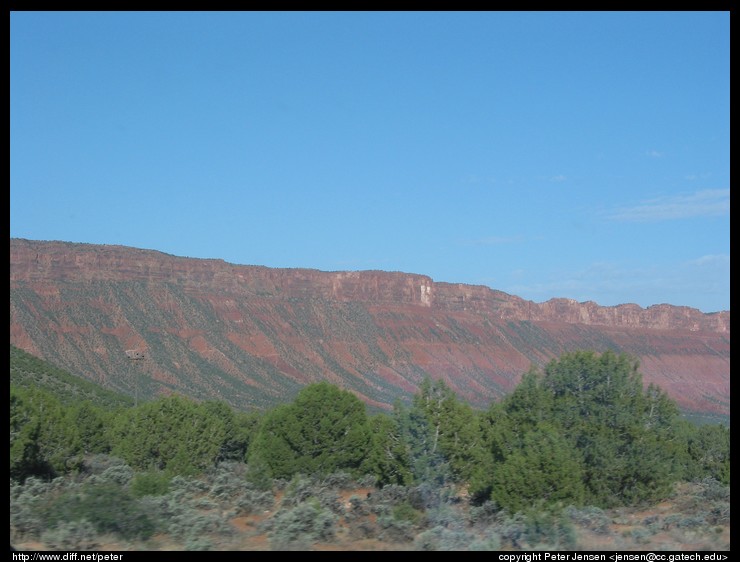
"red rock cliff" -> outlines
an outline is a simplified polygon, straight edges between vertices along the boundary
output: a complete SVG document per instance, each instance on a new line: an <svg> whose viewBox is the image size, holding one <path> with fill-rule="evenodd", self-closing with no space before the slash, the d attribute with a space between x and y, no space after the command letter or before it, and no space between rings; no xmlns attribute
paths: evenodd
<svg viewBox="0 0 740 562"><path fill-rule="evenodd" d="M694 309L663 304L644 309L634 304L607 307L558 298L539 304L486 287L435 282L425 275L377 271L341 272L234 265L223 261L178 257L154 251L124 247L10 239L11 343L86 377L131 392L133 378L149 392L183 391L203 397L221 397L240 407L269 404L309 382L325 378L352 389L369 403L385 408L397 396L412 393L423 376L442 377L464 397L481 406L510 389L532 362L539 365L569 349L614 349L640 356L646 382L657 382L688 409L729 415L729 311L707 314ZM124 352L136 349L149 355L134 374Z"/></svg>

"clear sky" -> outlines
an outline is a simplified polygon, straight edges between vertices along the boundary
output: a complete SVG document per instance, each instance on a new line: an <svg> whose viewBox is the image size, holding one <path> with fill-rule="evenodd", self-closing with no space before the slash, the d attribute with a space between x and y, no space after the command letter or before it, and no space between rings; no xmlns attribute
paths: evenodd
<svg viewBox="0 0 740 562"><path fill-rule="evenodd" d="M338 270L375 269L425 274L438 281L485 285L538 302L559 296L606 305L671 303L710 312L730 309L730 12L438 12L158 12L12 12L10 24L10 237L126 245L182 256L223 259L231 263Z"/></svg>

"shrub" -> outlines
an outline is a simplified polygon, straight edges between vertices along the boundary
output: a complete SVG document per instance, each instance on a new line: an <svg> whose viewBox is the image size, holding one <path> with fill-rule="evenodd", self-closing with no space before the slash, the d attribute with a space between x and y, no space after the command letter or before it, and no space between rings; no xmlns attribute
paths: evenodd
<svg viewBox="0 0 740 562"><path fill-rule="evenodd" d="M67 523L85 520L91 522L99 533L113 533L128 539L136 538L147 539L154 533L155 527L153 522L133 497L120 486L111 482L87 483L79 489L66 492L54 499L50 506L45 522L50 529Z"/></svg>
<svg viewBox="0 0 740 562"><path fill-rule="evenodd" d="M209 485L205 482L197 479L178 476L174 476L170 482L170 490L184 494L192 495L203 494L209 492Z"/></svg>
<svg viewBox="0 0 740 562"><path fill-rule="evenodd" d="M369 503L375 507L384 505L385 504L397 504L406 501L408 501L410 489L404 486L398 485L387 485L382 488L371 493L368 497Z"/></svg>
<svg viewBox="0 0 740 562"><path fill-rule="evenodd" d="M420 534L415 541L415 547L420 550L435 551L458 551L467 550L474 538L471 534L461 531L451 530L441 526L437 526Z"/></svg>
<svg viewBox="0 0 740 562"><path fill-rule="evenodd" d="M441 506L426 511L425 524L430 527L440 527L452 530L463 530L466 526L466 522L462 515L451 504L442 504Z"/></svg>
<svg viewBox="0 0 740 562"><path fill-rule="evenodd" d="M483 538L477 538L472 541L469 548L470 551L499 551L501 548L501 540L499 534L493 531L489 531Z"/></svg>
<svg viewBox="0 0 740 562"><path fill-rule="evenodd" d="M41 537L41 541L47 546L55 550L91 550L97 546L96 537L96 529L94 525L85 519L74 521L62 522L54 528L44 531Z"/></svg>
<svg viewBox="0 0 740 562"><path fill-rule="evenodd" d="M114 466L126 465L125 461L117 457L106 454L93 454L85 457L82 462L80 469L83 474L93 474L100 475L108 469Z"/></svg>
<svg viewBox="0 0 740 562"><path fill-rule="evenodd" d="M638 544L647 544L649 541L653 533L649 529L641 527L631 529L630 534L631 538Z"/></svg>
<svg viewBox="0 0 740 562"><path fill-rule="evenodd" d="M403 502L403 503L396 505L392 510L393 519L400 522L407 521L412 524L416 524L420 521L422 516L421 512L416 509L408 502Z"/></svg>
<svg viewBox="0 0 740 562"><path fill-rule="evenodd" d="M42 516L43 506L47 495L52 486L51 484L34 477L28 477L23 485L11 479L10 490L10 525L11 537L36 536L45 528Z"/></svg>
<svg viewBox="0 0 740 562"><path fill-rule="evenodd" d="M730 498L730 486L725 485L713 478L706 478L700 482L701 488L699 494L702 499L710 501L722 501L729 502Z"/></svg>
<svg viewBox="0 0 740 562"><path fill-rule="evenodd" d="M334 472L323 478L322 482L324 486L335 489L344 490L352 489L356 485L355 482L350 474L345 472Z"/></svg>
<svg viewBox="0 0 740 562"><path fill-rule="evenodd" d="M104 470L100 475L100 480L108 482L114 483L120 486L124 486L128 485L134 476L134 472L132 468L125 464L115 464Z"/></svg>
<svg viewBox="0 0 740 562"><path fill-rule="evenodd" d="M208 497L217 503L222 509L226 508L233 515L248 513L271 506L274 502L271 486L267 487L256 485L248 480L249 467L243 463L231 462L222 462L215 468L207 472L206 481L197 485L207 490ZM194 492L195 486L188 485L187 489Z"/></svg>
<svg viewBox="0 0 740 562"><path fill-rule="evenodd" d="M297 506L309 500L314 499L318 502L321 507L329 510L338 515L342 515L344 511L337 492L329 487L324 481L314 478L310 478L300 475L296 475L292 480L286 489L282 504L287 507Z"/></svg>
<svg viewBox="0 0 740 562"><path fill-rule="evenodd" d="M576 538L575 531L571 523L563 514L556 511L533 509L526 513L525 522L525 535L527 543L534 549L545 548L551 550L573 550L576 545Z"/></svg>
<svg viewBox="0 0 740 562"><path fill-rule="evenodd" d="M201 486L187 480L175 477L171 483L171 490L164 496L145 496L140 501L165 532L170 533L176 540L192 541L202 537L207 534L218 534L227 536L234 532L228 521L229 514L221 512L219 504L200 492Z"/></svg>
<svg viewBox="0 0 740 562"><path fill-rule="evenodd" d="M233 504L235 511L235 515L242 514L248 514L269 508L274 505L274 497L272 493L268 491L253 490L247 489L235 500Z"/></svg>
<svg viewBox="0 0 740 562"><path fill-rule="evenodd" d="M130 488L132 495L137 498L145 496L160 496L168 493L170 479L168 475L161 471L152 471L136 474L132 480Z"/></svg>
<svg viewBox="0 0 740 562"><path fill-rule="evenodd" d="M397 519L389 515L382 515L377 517L377 523L380 530L378 537L384 541L400 543L401 542L409 542L413 540L414 536L414 526L409 520Z"/></svg>
<svg viewBox="0 0 740 562"><path fill-rule="evenodd" d="M525 542L525 532L526 528L525 523L525 518L523 514L518 513L513 516L504 516L500 522L498 529L501 538L505 541L512 547L516 549L523 549L524 547L523 542Z"/></svg>
<svg viewBox="0 0 740 562"><path fill-rule="evenodd" d="M282 510L274 517L269 526L271 547L275 550L305 549L309 545L319 541L329 541L334 538L336 518L331 512L323 508L315 501L301 503L290 509Z"/></svg>
<svg viewBox="0 0 740 562"><path fill-rule="evenodd" d="M374 520L369 517L371 510L367 499L354 495L349 498L349 505L344 517L349 529L350 536L354 539L364 539L377 537L378 527Z"/></svg>
<svg viewBox="0 0 740 562"><path fill-rule="evenodd" d="M707 523L704 513L700 513L693 516L688 516L681 519L676 523L677 527L684 528L691 528L702 527L708 524Z"/></svg>
<svg viewBox="0 0 740 562"><path fill-rule="evenodd" d="M725 524L729 525L730 521L730 506L729 501L727 503L712 508L710 513L709 518L714 525L721 525Z"/></svg>
<svg viewBox="0 0 740 562"><path fill-rule="evenodd" d="M269 468L266 463L262 462L258 459L253 460L247 465L245 473L245 480L252 488L263 491L273 490L273 481L270 477L270 473Z"/></svg>
<svg viewBox="0 0 740 562"><path fill-rule="evenodd" d="M497 504L493 501L488 500L479 505L471 505L469 512L469 518L471 525L483 527L488 527L496 521L500 519L501 512Z"/></svg>
<svg viewBox="0 0 740 562"><path fill-rule="evenodd" d="M367 474L362 476L358 479L357 483L359 487L368 488L375 488L378 484L378 480L377 476L371 474Z"/></svg>
<svg viewBox="0 0 740 562"><path fill-rule="evenodd" d="M450 500L450 490L446 487L440 487L424 482L415 487L409 489L408 496L408 501L415 509L422 510L430 508L435 508Z"/></svg>
<svg viewBox="0 0 740 562"><path fill-rule="evenodd" d="M201 537L195 537L187 540L184 549L187 551L208 551L213 549L213 545L209 539Z"/></svg>
<svg viewBox="0 0 740 562"><path fill-rule="evenodd" d="M610 519L602 509L594 506L590 506L579 509L573 506L565 508L564 513L571 521L596 533L605 535L610 533Z"/></svg>

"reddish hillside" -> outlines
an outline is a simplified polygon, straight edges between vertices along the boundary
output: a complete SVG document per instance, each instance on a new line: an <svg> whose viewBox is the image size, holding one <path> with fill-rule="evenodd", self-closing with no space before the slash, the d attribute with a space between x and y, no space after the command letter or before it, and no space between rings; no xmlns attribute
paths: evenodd
<svg viewBox="0 0 740 562"><path fill-rule="evenodd" d="M113 388L144 396L154 393L179 392L201 398L220 398L240 408L263 407L285 399L309 382L326 379L356 392L365 402L386 409L397 398L408 398L425 375L444 378L462 397L481 407L510 390L532 363L540 365L566 351L582 349L623 351L640 357L645 382L659 383L684 409L730 416L730 312L706 314L691 308L659 304L645 309L633 304L610 307L558 298L539 304L481 286L439 283L424 275L380 271L340 272L233 265L222 261L176 257L158 252L124 247L10 239L10 343L66 369Z"/></svg>

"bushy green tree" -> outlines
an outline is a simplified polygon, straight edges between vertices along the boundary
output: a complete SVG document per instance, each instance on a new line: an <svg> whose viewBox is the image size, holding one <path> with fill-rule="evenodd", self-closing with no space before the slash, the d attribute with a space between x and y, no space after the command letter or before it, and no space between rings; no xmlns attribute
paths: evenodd
<svg viewBox="0 0 740 562"><path fill-rule="evenodd" d="M491 499L496 474L508 459L514 459L509 462L509 469L522 459L522 451L525 447L525 437L544 423L550 423L549 430L553 431L553 393L542 384L542 374L534 368L530 368L523 376L516 388L500 402L493 403L481 417L482 447L483 455L470 480L470 491L475 500L481 502ZM500 495L502 479L498 479L498 490Z"/></svg>
<svg viewBox="0 0 740 562"><path fill-rule="evenodd" d="M24 391L11 386L10 397L10 475L13 479L22 481L31 476L46 474L52 471L51 467L42 458L39 441L40 425L34 410L25 395Z"/></svg>
<svg viewBox="0 0 740 562"><path fill-rule="evenodd" d="M478 418L469 405L461 401L441 378L433 382L429 379L425 379L420 386L420 391L414 396L410 416L419 415L424 418L424 423L419 423L419 429L426 425L426 435L420 432L416 437L420 439L424 454L430 458L440 454L448 465L451 478L457 481L468 481L482 456L482 438Z"/></svg>
<svg viewBox="0 0 740 562"><path fill-rule="evenodd" d="M559 359L551 361L545 366L543 384L554 393L554 415L558 422L566 431L583 428L584 426L601 427L616 430L630 426L636 422L635 415L639 410L643 391L641 375L638 370L638 362L626 355L618 355L609 351L599 355L589 350L563 354ZM643 416L640 410L638 419Z"/></svg>
<svg viewBox="0 0 740 562"><path fill-rule="evenodd" d="M190 475L203 471L217 461L227 436L227 428L223 417L210 405L200 405L188 399L176 395L146 403L126 411L118 418L112 432L112 453L124 459L129 465L138 470L158 469L167 471L171 475Z"/></svg>
<svg viewBox="0 0 740 562"><path fill-rule="evenodd" d="M64 523L79 521L89 521L99 533L114 533L128 539L139 538L148 538L154 533L155 525L130 493L119 484L111 482L101 482L95 483L87 482L78 489L73 489L54 499L49 506L46 515L46 525L51 528Z"/></svg>
<svg viewBox="0 0 740 562"><path fill-rule="evenodd" d="M385 414L378 414L369 419L369 424L371 435L371 445L370 450L363 464L363 472L375 476L379 485L383 486L389 484L408 485L412 479L408 450L397 419Z"/></svg>
<svg viewBox="0 0 740 562"><path fill-rule="evenodd" d="M516 389L500 403L492 406L484 417L484 445L487 458L471 482L471 492L482 501L489 497L511 509L521 509L529 500L564 501L577 505L582 502L602 507L631 504L658 499L671 491L672 484L682 474L685 455L678 431L678 408L659 388L653 385L644 388L637 361L626 355L582 351L565 354L547 364L542 374L534 368L525 374ZM548 457L569 468L566 473L558 474ZM549 485L561 481L560 489L551 493Z"/></svg>
<svg viewBox="0 0 740 562"><path fill-rule="evenodd" d="M409 465L413 483L426 483L436 487L440 487L447 483L451 476L449 464L439 447L439 438L429 420L420 408L412 407L406 407L397 403L394 412L394 416L400 430L400 434L405 444L409 461Z"/></svg>
<svg viewBox="0 0 740 562"><path fill-rule="evenodd" d="M224 428L224 437L216 458L217 462L226 461L242 461L247 457L249 445L255 434L259 421L259 415L254 413L236 412L227 404L222 401L207 401L200 404L201 408L207 415L220 420Z"/></svg>
<svg viewBox="0 0 740 562"><path fill-rule="evenodd" d="M277 407L266 415L255 438L252 452L249 456L250 462L264 462L269 468L273 478L289 478L296 474L327 474L342 470L357 474L370 449L371 438L364 404L354 395L326 382L321 382L304 387L292 404Z"/></svg>
<svg viewBox="0 0 740 562"><path fill-rule="evenodd" d="M486 448L497 462L503 461L509 454L522 448L524 436L544 423L554 424L559 427L553 416L554 399L552 391L543 384L542 375L534 369L529 369L515 389L498 404L493 404L483 418Z"/></svg>
<svg viewBox="0 0 740 562"><path fill-rule="evenodd" d="M49 393L40 389L28 388L19 388L12 386L10 400L10 476L22 480L31 475L51 477L75 469L80 460L81 444L78 428L72 423L65 409L56 398Z"/></svg>
<svg viewBox="0 0 740 562"><path fill-rule="evenodd" d="M110 444L109 435L107 430L112 417L100 408L94 405L89 401L84 401L67 409L67 415L70 424L76 428L78 435L81 454L87 455L92 454L106 453L110 451Z"/></svg>
<svg viewBox="0 0 740 562"><path fill-rule="evenodd" d="M670 491L671 484L680 476L676 460L678 451L675 436L678 408L656 385L644 389L638 361L624 354L618 355L609 351L599 354L587 351L566 354L545 366L543 384L553 392L553 418L571 442L580 452L584 461L584 478L587 502L602 507L634 503L657 499Z"/></svg>
<svg viewBox="0 0 740 562"><path fill-rule="evenodd" d="M730 485L730 428L722 425L710 424L697 427L687 424L685 439L687 455L685 470L685 477L690 480L697 480L707 478L713 478L726 485Z"/></svg>
<svg viewBox="0 0 740 562"><path fill-rule="evenodd" d="M492 487L491 498L502 508L514 513L539 504L548 505L562 503L578 505L582 503L584 498L584 487L581 461L577 451L557 429L543 422L525 434L518 449L506 454L504 461L496 465L492 475Z"/></svg>

